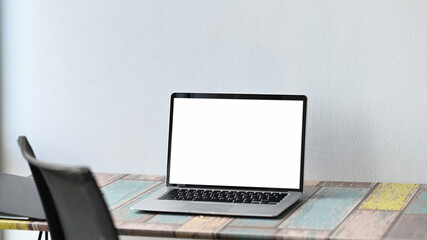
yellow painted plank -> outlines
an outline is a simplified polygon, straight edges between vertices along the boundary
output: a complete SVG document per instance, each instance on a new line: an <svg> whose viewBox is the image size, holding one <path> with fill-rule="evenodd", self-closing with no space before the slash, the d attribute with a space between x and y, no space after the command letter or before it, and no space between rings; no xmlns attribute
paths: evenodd
<svg viewBox="0 0 427 240"><path fill-rule="evenodd" d="M416 184L410 184L388 183L381 183L368 197L360 206L359 209L376 210L389 210L398 211L402 209L407 203L416 191L420 185Z"/></svg>
<svg viewBox="0 0 427 240"><path fill-rule="evenodd" d="M0 229L20 230L30 230L31 221L15 220L6 220L0 219Z"/></svg>

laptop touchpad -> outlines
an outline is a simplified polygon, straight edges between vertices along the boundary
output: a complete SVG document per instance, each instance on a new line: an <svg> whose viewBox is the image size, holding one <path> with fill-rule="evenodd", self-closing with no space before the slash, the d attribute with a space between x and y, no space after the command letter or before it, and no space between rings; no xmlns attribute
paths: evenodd
<svg viewBox="0 0 427 240"><path fill-rule="evenodd" d="M230 210L233 206L222 205L216 204L189 204L182 208L183 209L185 209L193 211L212 212L221 212Z"/></svg>

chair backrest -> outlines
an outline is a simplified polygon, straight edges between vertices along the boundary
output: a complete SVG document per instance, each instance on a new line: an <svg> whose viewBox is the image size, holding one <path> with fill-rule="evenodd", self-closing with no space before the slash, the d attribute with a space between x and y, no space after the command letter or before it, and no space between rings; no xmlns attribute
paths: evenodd
<svg viewBox="0 0 427 240"><path fill-rule="evenodd" d="M48 163L41 162L36 160L34 153L26 137L21 136L18 140L22 153L28 162L39 193L48 223L51 236L53 240L92 240L96 239L113 240L118 240L117 231L114 226L111 216L100 191L90 170L85 167L66 167Z"/></svg>

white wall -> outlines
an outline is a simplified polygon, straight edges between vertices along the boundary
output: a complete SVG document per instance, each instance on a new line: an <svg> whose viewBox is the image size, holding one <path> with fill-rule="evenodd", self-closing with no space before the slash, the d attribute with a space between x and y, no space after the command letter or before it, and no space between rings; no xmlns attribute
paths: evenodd
<svg viewBox="0 0 427 240"><path fill-rule="evenodd" d="M3 84L2 88L3 150L6 171L28 175L28 169L18 150L16 139L21 134L27 135L40 159L62 163L90 165L95 171L112 172L164 174L166 165L169 96L173 91L275 93L305 94L309 97L306 158L306 179L409 182L427 182L427 102L425 98L427 87L427 2L423 0L367 0L289 1L219 0L211 1L189 0L170 1L158 0L3 0L2 18L3 30Z"/></svg>

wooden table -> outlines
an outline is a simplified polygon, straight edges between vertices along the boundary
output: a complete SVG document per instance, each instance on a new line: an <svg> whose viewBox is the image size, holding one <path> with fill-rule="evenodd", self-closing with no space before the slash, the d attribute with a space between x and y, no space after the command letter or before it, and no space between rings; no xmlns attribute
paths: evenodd
<svg viewBox="0 0 427 240"><path fill-rule="evenodd" d="M178 237L213 238L252 238L257 239L288 238L341 239L375 239L379 238L396 239L427 239L427 185L417 184L404 184L357 182L306 181L304 197L277 218L268 219L258 218L245 218L175 214L155 214L130 210L131 206L137 201L151 194L164 186L164 176L156 176L116 174L96 174L96 179L103 192L120 235ZM38 221L6 220L0 220L0 229L16 229L44 231L48 230L47 223Z"/></svg>

